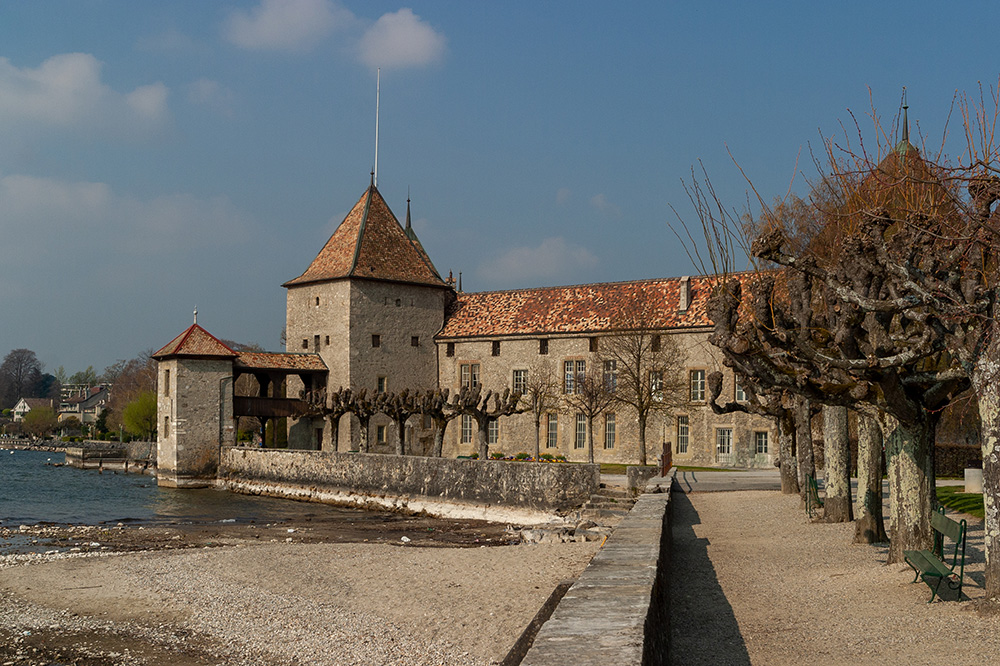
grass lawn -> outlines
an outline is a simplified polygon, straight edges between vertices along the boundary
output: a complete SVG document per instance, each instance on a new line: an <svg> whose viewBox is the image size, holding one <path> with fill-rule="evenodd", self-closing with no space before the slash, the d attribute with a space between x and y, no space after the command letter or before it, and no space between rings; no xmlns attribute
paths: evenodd
<svg viewBox="0 0 1000 666"><path fill-rule="evenodd" d="M938 501L947 508L974 516L980 519L984 519L984 503L982 493L963 493L964 486L943 486L936 489Z"/></svg>
<svg viewBox="0 0 1000 666"><path fill-rule="evenodd" d="M747 471L746 469L732 468L699 467L695 466L684 466L676 465L675 468L680 471L710 472L743 472Z"/></svg>
<svg viewBox="0 0 1000 666"><path fill-rule="evenodd" d="M635 465L630 465L614 463L600 463L601 473L608 474L618 474L622 475L626 474L626 467ZM647 465L647 467L657 467L654 465Z"/></svg>

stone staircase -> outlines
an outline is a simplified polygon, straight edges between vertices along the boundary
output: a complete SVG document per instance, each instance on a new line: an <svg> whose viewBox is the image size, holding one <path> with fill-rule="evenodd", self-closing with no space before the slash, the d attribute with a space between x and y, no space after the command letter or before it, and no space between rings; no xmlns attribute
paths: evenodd
<svg viewBox="0 0 1000 666"><path fill-rule="evenodd" d="M609 485L601 483L598 491L592 495L589 501L583 505L580 511L580 519L589 519L601 524L606 524L610 521L616 523L628 514L637 499L630 496L626 488L622 486Z"/></svg>

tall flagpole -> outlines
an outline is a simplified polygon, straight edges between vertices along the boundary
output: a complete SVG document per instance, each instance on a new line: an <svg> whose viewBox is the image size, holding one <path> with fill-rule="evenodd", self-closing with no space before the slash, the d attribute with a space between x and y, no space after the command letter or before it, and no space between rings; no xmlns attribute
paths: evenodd
<svg viewBox="0 0 1000 666"><path fill-rule="evenodd" d="M373 174L373 182L376 187L377 185L378 169L378 146L379 124L379 101L380 79L380 67L377 70L377 83L376 106L376 117L375 140L375 154Z"/></svg>

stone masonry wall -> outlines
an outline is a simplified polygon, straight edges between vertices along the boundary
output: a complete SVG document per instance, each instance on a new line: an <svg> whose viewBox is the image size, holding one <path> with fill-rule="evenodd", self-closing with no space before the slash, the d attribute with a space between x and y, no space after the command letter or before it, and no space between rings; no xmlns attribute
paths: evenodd
<svg viewBox="0 0 1000 666"><path fill-rule="evenodd" d="M705 402L685 400L684 404L670 411L651 414L647 425L647 463L655 464L665 441L671 443L674 465L770 467L777 458L777 440L773 424L766 419L746 414L715 415ZM493 356L493 339L454 340L454 355L447 355L448 341L439 341L439 384L456 392L461 387L461 365L479 364L483 389L501 390L512 386L514 370L527 370L530 379L533 373L550 371L559 394L563 386L563 362L570 360L584 360L589 368L600 361L599 353L590 352L590 338L586 336L564 337L543 336L548 340L548 354L539 354L539 338L499 338L499 355ZM636 416L630 407L618 406L610 409L615 415L616 436L613 448L605 448L606 415L594 420L595 462L638 463L638 428ZM678 349L686 358L683 377L686 386L690 370L705 370L705 375L721 369L725 377L721 401L734 400L735 392L733 373L722 367L720 354L707 340L709 329L673 333ZM587 460L587 447L575 447L576 412L560 400L556 447L548 447L545 416L540 427L540 453L562 454L572 461ZM535 431L533 415L527 413L499 419L499 440L490 449L510 454L534 451ZM471 442L463 442L460 417L450 424L446 435L444 452L446 456L469 455L476 450L475 433ZM716 434L719 429L732 430L732 452L728 458L717 456ZM687 416L689 425L687 452L679 449L677 416ZM755 432L767 433L769 454L756 454Z"/></svg>
<svg viewBox="0 0 1000 666"><path fill-rule="evenodd" d="M218 484L229 490L317 501L407 509L441 515L529 523L541 522L581 507L600 486L599 466L461 460L425 457L241 448L224 449Z"/></svg>

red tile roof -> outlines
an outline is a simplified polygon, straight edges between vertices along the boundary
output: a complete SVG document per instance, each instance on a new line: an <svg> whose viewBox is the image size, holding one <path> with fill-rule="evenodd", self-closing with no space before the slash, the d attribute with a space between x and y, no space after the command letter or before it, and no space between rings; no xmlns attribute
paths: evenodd
<svg viewBox="0 0 1000 666"><path fill-rule="evenodd" d="M326 365L318 354L260 352L240 352L235 363L236 367L251 369L267 369L313 371L329 371Z"/></svg>
<svg viewBox="0 0 1000 666"><path fill-rule="evenodd" d="M674 278L489 292L461 293L449 309L444 326L437 339L517 335L544 335L605 332L633 328L637 326L658 330L693 327L706 327L712 324L706 313L708 297L720 277L690 277L691 304L684 312L678 310L682 278Z"/></svg>
<svg viewBox="0 0 1000 666"><path fill-rule="evenodd" d="M169 343L151 356L156 359L179 356L192 357L222 357L235 358L238 354L197 324L193 324Z"/></svg>
<svg viewBox="0 0 1000 666"><path fill-rule="evenodd" d="M400 225L376 187L372 185L359 200L303 274L285 283L285 287L352 277L446 287L417 240L411 229L409 235Z"/></svg>

